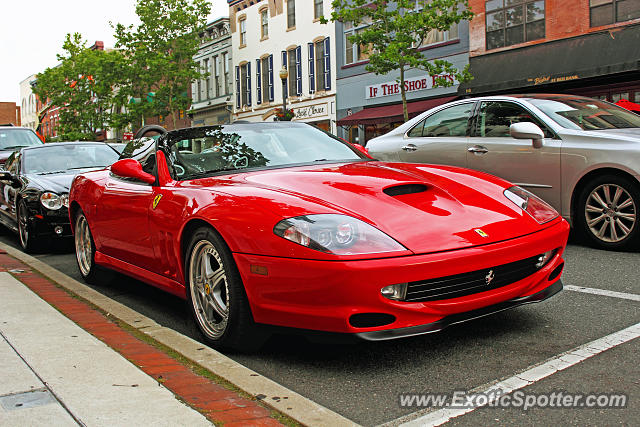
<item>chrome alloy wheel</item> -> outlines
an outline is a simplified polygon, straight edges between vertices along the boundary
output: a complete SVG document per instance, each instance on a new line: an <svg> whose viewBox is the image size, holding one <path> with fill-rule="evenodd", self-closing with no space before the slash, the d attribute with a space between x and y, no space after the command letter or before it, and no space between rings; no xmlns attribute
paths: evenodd
<svg viewBox="0 0 640 427"><path fill-rule="evenodd" d="M221 256L209 240L199 240L193 248L189 265L189 278L191 299L196 317L204 332L212 339L218 339L223 335L227 327L229 312L229 288L226 274Z"/></svg>
<svg viewBox="0 0 640 427"><path fill-rule="evenodd" d="M631 195L626 189L621 186L614 184L604 184L597 187L589 194L585 207L585 217L587 225L592 234L602 241L612 243L620 242L629 236L636 225L637 219L637 208Z"/></svg>
<svg viewBox="0 0 640 427"><path fill-rule="evenodd" d="M28 227L28 221L26 209L21 202L18 208L18 228L20 241L23 248L26 248L29 244L29 239L30 239Z"/></svg>
<svg viewBox="0 0 640 427"><path fill-rule="evenodd" d="M90 231L87 220L84 215L80 215L77 220L75 230L75 242L77 262L83 276L87 276L91 273L92 255L92 245Z"/></svg>

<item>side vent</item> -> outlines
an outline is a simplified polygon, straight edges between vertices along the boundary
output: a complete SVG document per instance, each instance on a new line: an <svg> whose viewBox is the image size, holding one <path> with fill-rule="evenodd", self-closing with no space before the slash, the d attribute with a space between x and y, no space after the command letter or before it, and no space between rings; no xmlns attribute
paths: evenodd
<svg viewBox="0 0 640 427"><path fill-rule="evenodd" d="M418 193L426 191L429 188L423 184L404 184L400 185L386 188L382 191L386 194L393 197L402 195Z"/></svg>

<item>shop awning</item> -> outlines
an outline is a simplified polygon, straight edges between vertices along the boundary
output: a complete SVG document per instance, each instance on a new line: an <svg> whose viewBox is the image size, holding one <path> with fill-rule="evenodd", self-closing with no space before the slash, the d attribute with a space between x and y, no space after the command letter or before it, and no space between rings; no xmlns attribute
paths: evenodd
<svg viewBox="0 0 640 427"><path fill-rule="evenodd" d="M356 125L381 124L387 123L404 122L402 103L390 105L366 108L353 114L341 119L337 121L337 125L341 126ZM451 101L457 98L457 96L450 96L426 100L407 103L407 108L410 119L427 110Z"/></svg>
<svg viewBox="0 0 640 427"><path fill-rule="evenodd" d="M458 93L462 95L471 95L511 91L515 89L530 88L536 91L551 90L559 85L571 84L572 81L621 73L636 72L640 69L640 25L630 25L622 28L588 34L582 36L547 42L474 57L470 57L470 71L474 78L469 82L460 85Z"/></svg>

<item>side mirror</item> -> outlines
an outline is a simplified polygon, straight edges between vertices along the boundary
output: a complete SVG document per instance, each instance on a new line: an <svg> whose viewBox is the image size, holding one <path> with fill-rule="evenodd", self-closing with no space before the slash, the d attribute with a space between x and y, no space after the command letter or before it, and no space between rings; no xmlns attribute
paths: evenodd
<svg viewBox="0 0 640 427"><path fill-rule="evenodd" d="M6 183L10 185L14 188L18 188L21 186L20 182L17 177L10 172L5 170L0 170L0 182L2 182Z"/></svg>
<svg viewBox="0 0 640 427"><path fill-rule="evenodd" d="M137 160L129 158L120 160L112 164L110 168L112 173L119 176L127 178L133 178L149 184L154 184L156 180L154 176L142 170L142 165Z"/></svg>
<svg viewBox="0 0 640 427"><path fill-rule="evenodd" d="M536 124L529 122L521 122L512 124L509 129L511 137L518 139L531 139L533 140L532 144L534 148L542 148L543 144L544 133Z"/></svg>

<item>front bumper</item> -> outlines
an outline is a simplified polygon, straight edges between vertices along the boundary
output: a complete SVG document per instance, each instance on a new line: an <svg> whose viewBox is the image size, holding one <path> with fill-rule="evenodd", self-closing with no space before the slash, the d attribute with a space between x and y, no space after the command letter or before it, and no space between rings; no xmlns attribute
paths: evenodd
<svg viewBox="0 0 640 427"><path fill-rule="evenodd" d="M568 238L569 224L559 218L537 233L497 243L452 251L410 256L354 261L321 261L271 257L237 253L233 254L245 287L254 319L257 323L311 330L355 334L365 339L386 339L438 330L452 323L477 317L484 312L490 313L528 302L535 302L538 294L550 296L563 286L558 282L564 263L562 256ZM554 257L542 268L525 278L501 287L455 298L417 302L393 301L382 296L379 290L388 285L453 275L488 268L532 257L553 249L558 249ZM362 322L353 321L359 316L373 322L363 326Z"/></svg>
<svg viewBox="0 0 640 427"><path fill-rule="evenodd" d="M483 317L525 304L540 302L549 298L559 292L564 288L561 280L558 280L550 286L532 295L516 298L494 305L471 311L448 316L432 323L410 327L358 333L354 334L360 338L369 341L379 341L425 334L430 333L437 332L449 326Z"/></svg>

